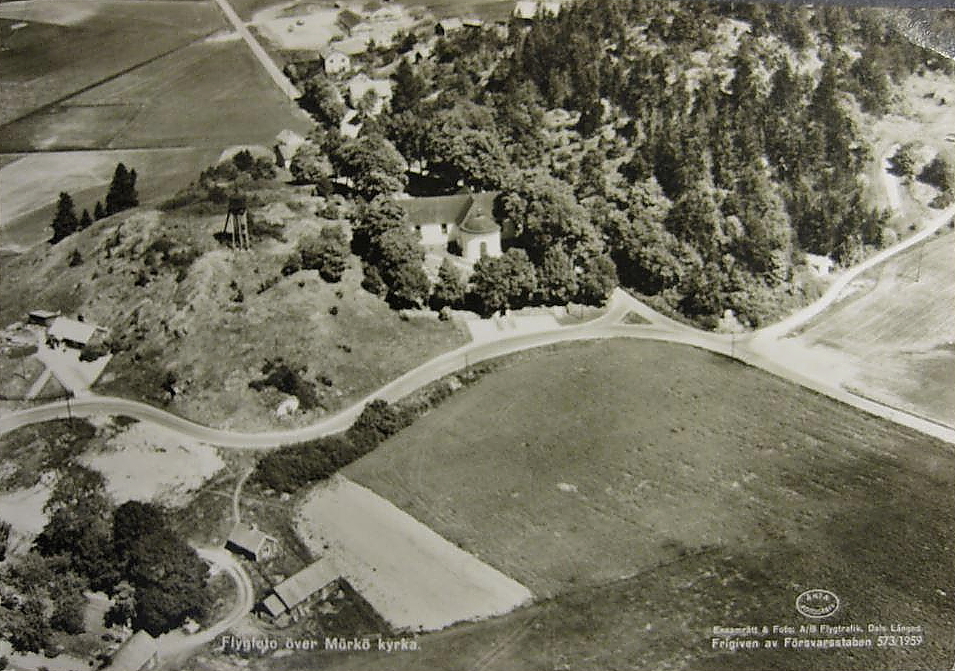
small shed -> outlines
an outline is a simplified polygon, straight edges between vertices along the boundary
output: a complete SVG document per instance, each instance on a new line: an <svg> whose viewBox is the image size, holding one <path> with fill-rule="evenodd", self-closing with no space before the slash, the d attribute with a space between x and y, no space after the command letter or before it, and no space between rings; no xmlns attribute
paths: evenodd
<svg viewBox="0 0 955 671"><path fill-rule="evenodd" d="M48 336L58 343L62 343L70 347L81 349L87 345L101 328L95 325L60 316L55 318L48 329Z"/></svg>
<svg viewBox="0 0 955 671"><path fill-rule="evenodd" d="M336 25L348 35L351 35L353 30L363 21L362 17L356 13L348 9L343 9L338 15L336 21Z"/></svg>
<svg viewBox="0 0 955 671"><path fill-rule="evenodd" d="M46 327L49 327L56 318L60 316L60 311L38 310L34 310L28 313L28 323Z"/></svg>
<svg viewBox="0 0 955 671"><path fill-rule="evenodd" d="M268 535L254 527L239 522L235 524L225 544L226 549L254 561L268 558L274 555L278 542L274 537Z"/></svg>
<svg viewBox="0 0 955 671"><path fill-rule="evenodd" d="M806 254L807 265L819 276L828 276L832 271L835 264L833 260L828 256L812 254Z"/></svg>
<svg viewBox="0 0 955 671"><path fill-rule="evenodd" d="M305 138L291 130L285 129L276 136L276 143L274 147L276 164L280 167L287 167L291 162L300 147L306 142Z"/></svg>
<svg viewBox="0 0 955 671"><path fill-rule="evenodd" d="M106 670L107 671L140 671L144 669L154 669L158 664L158 646L156 641L146 630L139 630L118 648Z"/></svg>

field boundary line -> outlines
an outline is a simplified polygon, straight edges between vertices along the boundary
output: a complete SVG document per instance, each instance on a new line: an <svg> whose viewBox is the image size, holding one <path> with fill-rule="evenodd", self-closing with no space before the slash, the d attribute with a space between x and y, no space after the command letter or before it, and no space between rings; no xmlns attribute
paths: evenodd
<svg viewBox="0 0 955 671"><path fill-rule="evenodd" d="M202 41L222 30L216 29L200 36L196 39L186 44L181 45L151 57L82 87L38 107L20 116L10 120L0 125L0 130L4 129L11 125L47 112L80 95L109 82L131 73L138 69L146 66ZM48 152L2 152L14 154L39 153L50 153ZM88 147L85 151L91 151Z"/></svg>

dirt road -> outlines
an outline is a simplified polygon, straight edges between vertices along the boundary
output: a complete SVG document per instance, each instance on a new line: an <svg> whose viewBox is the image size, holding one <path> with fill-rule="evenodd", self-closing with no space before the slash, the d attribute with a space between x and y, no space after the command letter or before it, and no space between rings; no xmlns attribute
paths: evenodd
<svg viewBox="0 0 955 671"><path fill-rule="evenodd" d="M254 588L247 572L229 552L219 548L198 548L197 552L200 558L207 562L215 569L226 571L236 586L237 596L233 606L225 617L211 627L190 635L177 630L160 636L158 642L160 660L166 663L184 658L200 647L213 643L217 638L234 626L249 613L254 605Z"/></svg>
<svg viewBox="0 0 955 671"><path fill-rule="evenodd" d="M227 0L215 0L225 16L249 47L253 54L259 61L269 75L283 92L292 100L296 101L301 94L279 68L252 34Z"/></svg>

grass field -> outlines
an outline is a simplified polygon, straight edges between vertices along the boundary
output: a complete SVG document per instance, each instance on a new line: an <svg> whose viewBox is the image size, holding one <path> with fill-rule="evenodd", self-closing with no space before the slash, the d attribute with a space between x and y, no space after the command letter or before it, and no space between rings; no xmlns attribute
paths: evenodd
<svg viewBox="0 0 955 671"><path fill-rule="evenodd" d="M549 599L503 620L457 628L422 641L427 654L388 658L389 668L542 668L887 669L944 668L955 658L952 550L955 546L955 455L951 448L715 355L673 345L607 341L556 348L482 380L345 470L345 475L374 490L445 537ZM709 650L709 632L714 625L802 624L792 604L801 591L814 587L830 589L842 597L843 608L827 622L835 624L894 622L923 625L926 645L906 650L722 653ZM374 668L381 658L357 656L323 660L333 668Z"/></svg>
<svg viewBox="0 0 955 671"><path fill-rule="evenodd" d="M0 4L0 40L4 45L4 66L0 74L4 95L0 100L0 123L12 121L36 109L150 59L180 47L225 25L216 7L211 2L172 2L157 0L146 2L126 2L110 0L58 0L54 2L7 2ZM28 22L27 27L12 29L20 22Z"/></svg>
<svg viewBox="0 0 955 671"><path fill-rule="evenodd" d="M787 345L807 361L827 366L836 374L843 385L875 399L955 426L955 274L955 232L944 228L942 233L875 268L861 278L856 292L829 310Z"/></svg>

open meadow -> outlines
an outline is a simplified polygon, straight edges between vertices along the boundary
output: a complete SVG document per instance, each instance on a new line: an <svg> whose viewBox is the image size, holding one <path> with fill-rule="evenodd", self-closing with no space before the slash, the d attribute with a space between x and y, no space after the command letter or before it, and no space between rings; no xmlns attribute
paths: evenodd
<svg viewBox="0 0 955 671"><path fill-rule="evenodd" d="M955 233L947 227L939 234L869 271L854 284L854 291L801 331L797 338L781 341L781 351L810 365L828 371L835 381L857 393L955 427L955 312L952 307L955 303Z"/></svg>
<svg viewBox="0 0 955 671"><path fill-rule="evenodd" d="M955 624L952 510L955 506L955 455L952 448L721 357L673 344L606 341L553 348L483 379L349 467L344 475L380 494L445 537L546 599L499 622L456 628L423 641L429 656L394 657L391 668L469 668L487 652L489 669L554 668L643 668L840 669L895 668L936 668L951 661L955 646L946 634ZM817 586L834 591L845 604L829 624L895 622L923 625L926 644L908 650L740 653L711 651L708 634L714 625L799 623L793 604L798 593ZM332 664L344 668L374 668L375 660L357 656Z"/></svg>

